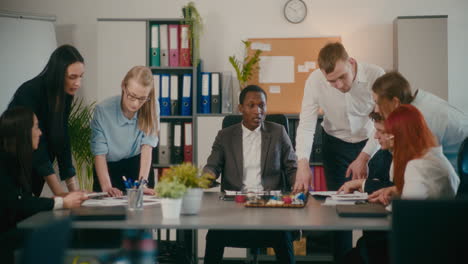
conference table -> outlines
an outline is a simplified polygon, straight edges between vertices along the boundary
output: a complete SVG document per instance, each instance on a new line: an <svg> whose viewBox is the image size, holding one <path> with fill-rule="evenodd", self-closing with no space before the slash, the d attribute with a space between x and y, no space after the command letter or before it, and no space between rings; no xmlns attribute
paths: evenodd
<svg viewBox="0 0 468 264"><path fill-rule="evenodd" d="M79 229L174 229L185 230L212 229L255 230L296 230L327 231L361 230L390 231L391 221L390 216L377 218L367 217L339 217L334 206L321 206L322 201L311 197L304 208L249 208L233 201L224 201L219 198L219 193L205 192L203 198L201 210L198 215L181 215L179 219L167 219L163 218L160 204L148 206L140 211L128 211L126 220L110 221L74 221L71 227ZM17 225L19 229L33 229L70 215L70 210L57 210L41 212L24 220ZM192 236L192 242L195 246L192 250L196 248L196 236ZM196 254L196 250L192 253Z"/></svg>

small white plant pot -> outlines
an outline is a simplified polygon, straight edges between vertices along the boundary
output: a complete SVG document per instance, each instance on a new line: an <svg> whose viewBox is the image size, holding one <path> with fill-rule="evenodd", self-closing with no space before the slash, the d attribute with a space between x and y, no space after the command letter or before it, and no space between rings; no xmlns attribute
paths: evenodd
<svg viewBox="0 0 468 264"><path fill-rule="evenodd" d="M199 188L189 188L183 197L182 208L182 214L190 214L188 215L198 214L200 210L201 206L203 193L203 189Z"/></svg>
<svg viewBox="0 0 468 264"><path fill-rule="evenodd" d="M170 219L178 219L180 216L182 202L182 198L176 199L166 198L162 198L161 201L162 214L163 218Z"/></svg>

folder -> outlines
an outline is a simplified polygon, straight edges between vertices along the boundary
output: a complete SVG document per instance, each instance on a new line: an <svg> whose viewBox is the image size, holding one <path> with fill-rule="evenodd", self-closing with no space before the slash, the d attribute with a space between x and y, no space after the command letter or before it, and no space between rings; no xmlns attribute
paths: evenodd
<svg viewBox="0 0 468 264"><path fill-rule="evenodd" d="M222 97L223 97L221 101L222 109L222 113L232 113L233 111L233 100L232 77L232 73L230 72L223 72L222 79L222 84L221 88L222 92L221 91Z"/></svg>
<svg viewBox="0 0 468 264"><path fill-rule="evenodd" d="M173 141L171 153L172 154L171 158L172 164L179 164L183 162L184 158L184 156L182 144L182 124L180 123L174 123L174 127L173 131L174 131L173 137Z"/></svg>
<svg viewBox="0 0 468 264"><path fill-rule="evenodd" d="M169 66L174 67L178 67L179 65L179 25L169 25Z"/></svg>
<svg viewBox="0 0 468 264"><path fill-rule="evenodd" d="M179 62L180 66L184 67L188 67L191 66L190 45L189 35L190 33L190 29L189 25L180 25L180 47Z"/></svg>
<svg viewBox="0 0 468 264"><path fill-rule="evenodd" d="M179 91L178 78L180 78L176 75L171 75L170 78L170 94L171 114L174 115L180 115L179 106Z"/></svg>
<svg viewBox="0 0 468 264"><path fill-rule="evenodd" d="M206 114L207 114L211 113L211 109L210 90L210 73L204 72L202 74L202 84L201 91L202 89L201 98L201 113Z"/></svg>
<svg viewBox="0 0 468 264"><path fill-rule="evenodd" d="M159 100L161 85L161 75L159 74L153 74L154 85L155 95L154 99L157 100Z"/></svg>
<svg viewBox="0 0 468 264"><path fill-rule="evenodd" d="M162 25L159 25L159 33L160 47L160 66L164 67L168 67L169 65L169 52L168 33L168 25L164 24L160 24Z"/></svg>
<svg viewBox="0 0 468 264"><path fill-rule="evenodd" d="M159 145L158 148L158 163L161 164L170 164L171 157L169 145L170 139L170 124L166 122L161 122L160 125Z"/></svg>
<svg viewBox="0 0 468 264"><path fill-rule="evenodd" d="M184 126L184 162L191 162L193 161L193 157L192 153L193 149L192 138L192 123L185 123Z"/></svg>
<svg viewBox="0 0 468 264"><path fill-rule="evenodd" d="M160 101L160 115L163 116L167 116L171 115L171 108L170 103L171 105L170 90L170 83L169 85L170 79L170 75L166 74L162 74L161 76L161 80Z"/></svg>
<svg viewBox="0 0 468 264"><path fill-rule="evenodd" d="M182 102L181 111L181 115L184 116L188 116L192 115L192 93L191 95L192 87L192 74L185 74L183 75L182 86L182 97L181 104Z"/></svg>
<svg viewBox="0 0 468 264"><path fill-rule="evenodd" d="M221 113L221 100L222 100L220 92L220 84L221 78L220 73L214 72L212 73L211 74L211 113Z"/></svg>
<svg viewBox="0 0 468 264"><path fill-rule="evenodd" d="M160 66L160 56L159 37L159 25L152 25L151 28L151 35L150 60L150 66Z"/></svg>

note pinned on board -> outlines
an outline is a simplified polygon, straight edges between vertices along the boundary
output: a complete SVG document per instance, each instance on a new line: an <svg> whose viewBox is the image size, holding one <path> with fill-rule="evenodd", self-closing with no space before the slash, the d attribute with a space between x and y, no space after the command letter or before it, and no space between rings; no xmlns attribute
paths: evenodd
<svg viewBox="0 0 468 264"><path fill-rule="evenodd" d="M298 65L298 72L307 72L310 70L304 65Z"/></svg>
<svg viewBox="0 0 468 264"><path fill-rule="evenodd" d="M277 94L281 93L281 87L279 86L270 86L269 88L269 92L273 94Z"/></svg>
<svg viewBox="0 0 468 264"><path fill-rule="evenodd" d="M304 63L305 67L306 67L310 70L316 69L316 65L315 61L307 61Z"/></svg>
<svg viewBox="0 0 468 264"><path fill-rule="evenodd" d="M260 56L259 69L259 83L294 83L295 81L294 56Z"/></svg>
<svg viewBox="0 0 468 264"><path fill-rule="evenodd" d="M270 51L271 51L271 44L258 42L253 42L251 45L251 49L253 50Z"/></svg>

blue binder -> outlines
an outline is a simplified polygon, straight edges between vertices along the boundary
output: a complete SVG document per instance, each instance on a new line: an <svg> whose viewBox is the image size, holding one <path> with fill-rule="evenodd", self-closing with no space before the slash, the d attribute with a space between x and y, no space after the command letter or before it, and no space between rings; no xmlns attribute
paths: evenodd
<svg viewBox="0 0 468 264"><path fill-rule="evenodd" d="M184 116L188 116L192 115L192 74L185 74L183 75L182 86L182 98L181 115Z"/></svg>
<svg viewBox="0 0 468 264"><path fill-rule="evenodd" d="M206 114L210 114L211 112L211 98L210 93L211 81L211 77L210 73L206 72L201 72L202 77L201 84L201 113Z"/></svg>
<svg viewBox="0 0 468 264"><path fill-rule="evenodd" d="M161 87L160 94L160 112L161 116L170 116L171 114L171 109L170 88L170 75L168 74L162 74L161 77L161 84L160 89Z"/></svg>

